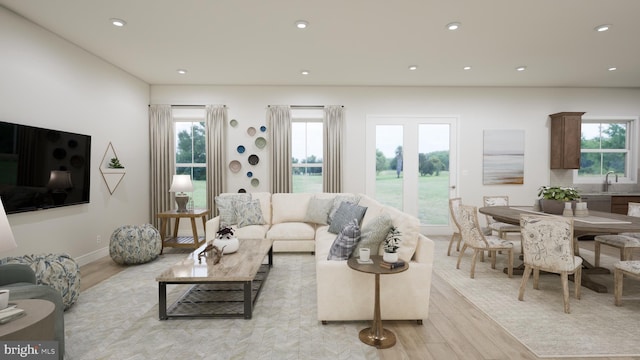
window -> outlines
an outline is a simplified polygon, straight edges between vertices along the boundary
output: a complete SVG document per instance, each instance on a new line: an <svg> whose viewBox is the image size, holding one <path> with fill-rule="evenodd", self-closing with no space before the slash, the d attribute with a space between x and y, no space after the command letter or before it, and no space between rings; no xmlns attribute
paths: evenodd
<svg viewBox="0 0 640 360"><path fill-rule="evenodd" d="M323 187L322 167L323 145L323 111L314 109L297 109L292 111L292 151L293 193L312 192L323 192Z"/></svg>
<svg viewBox="0 0 640 360"><path fill-rule="evenodd" d="M581 150L580 169L575 172L575 183L601 183L605 175L610 172L616 175L619 182L635 182L635 174L637 166L637 160L635 155L636 141L636 125L637 119L628 118L587 119L583 118L581 128Z"/></svg>
<svg viewBox="0 0 640 360"><path fill-rule="evenodd" d="M207 208L206 197L206 143L205 134L204 109L174 109L175 143L176 154L175 159L176 174L187 174L191 176L194 188L192 196L194 208Z"/></svg>

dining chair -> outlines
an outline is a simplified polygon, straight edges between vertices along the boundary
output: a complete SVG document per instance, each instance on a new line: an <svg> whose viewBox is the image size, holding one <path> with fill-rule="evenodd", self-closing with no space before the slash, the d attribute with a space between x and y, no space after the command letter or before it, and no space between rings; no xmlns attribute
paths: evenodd
<svg viewBox="0 0 640 360"><path fill-rule="evenodd" d="M485 214L488 228L494 231L498 232L498 236L505 240L508 233L520 233L520 228L519 226L496 221L493 217L486 215ZM483 196L483 203L485 207L494 206L509 206L509 196Z"/></svg>
<svg viewBox="0 0 640 360"><path fill-rule="evenodd" d="M622 306L623 278L625 275L640 280L640 261L620 261L614 265L614 304L617 306Z"/></svg>
<svg viewBox="0 0 640 360"><path fill-rule="evenodd" d="M454 231L450 239L447 252L447 256L450 256L452 244L457 240L456 251L460 251L460 245L462 238L460 231L460 227L458 223L458 209L462 202L461 198L453 198L449 199L449 208L451 217L454 227Z"/></svg>
<svg viewBox="0 0 640 360"><path fill-rule="evenodd" d="M574 274L575 298L580 299L582 264L582 258L574 255L573 246L573 220L557 216L521 215L520 224L525 268L520 286L518 299L523 302L525 289L530 276L533 271L533 288L539 290L539 272L543 271L560 274L563 294L564 313L570 313L568 278L569 274Z"/></svg>
<svg viewBox="0 0 640 360"><path fill-rule="evenodd" d="M474 278L476 261L478 256L484 254L485 250L491 254L491 268L496 269L496 255L498 251L506 251L508 256L508 277L513 277L513 264L514 260L513 249L513 244L508 241L492 235L484 236L482 229L479 225L477 215L477 208L473 206L461 205L458 208L458 218L463 245L458 256L456 268L459 269L461 260L466 249L470 248L474 250L471 262L470 278Z"/></svg>
<svg viewBox="0 0 640 360"><path fill-rule="evenodd" d="M633 250L640 248L640 233L622 233L615 235L599 235L594 237L594 259L595 257L594 265L599 268L600 264L600 253L602 244L617 248L620 250L620 260L623 261L632 260ZM640 217L640 203L629 202L628 205L628 210L627 215L629 216Z"/></svg>

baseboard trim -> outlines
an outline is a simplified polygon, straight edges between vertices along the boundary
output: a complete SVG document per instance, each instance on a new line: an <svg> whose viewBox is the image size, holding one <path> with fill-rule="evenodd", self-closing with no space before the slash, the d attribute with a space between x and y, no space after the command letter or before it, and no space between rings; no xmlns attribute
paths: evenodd
<svg viewBox="0 0 640 360"><path fill-rule="evenodd" d="M104 247L104 248L99 249L87 254L81 256L75 259L79 266L83 266L104 257L109 255L109 251L108 247Z"/></svg>

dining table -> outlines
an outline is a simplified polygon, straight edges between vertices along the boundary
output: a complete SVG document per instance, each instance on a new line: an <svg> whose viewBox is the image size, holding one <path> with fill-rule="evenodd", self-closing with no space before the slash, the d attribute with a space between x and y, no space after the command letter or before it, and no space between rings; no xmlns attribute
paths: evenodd
<svg viewBox="0 0 640 360"><path fill-rule="evenodd" d="M581 282L583 286L600 293L607 293L608 291L605 285L593 280L589 275L598 274L610 274L609 269L594 266L586 259L580 255L578 243L578 238L589 235L616 234L630 232L640 233L640 217L636 217L625 215L605 212L589 210L587 216L573 216L574 245L573 247L576 256L580 256L583 260L583 269ZM562 216L543 213L531 206L515 206L498 206L482 207L477 210L481 213L490 216L497 221L515 225L519 225L521 215L535 215ZM520 274L524 267L522 264L518 268ZM517 272L514 267L514 274Z"/></svg>

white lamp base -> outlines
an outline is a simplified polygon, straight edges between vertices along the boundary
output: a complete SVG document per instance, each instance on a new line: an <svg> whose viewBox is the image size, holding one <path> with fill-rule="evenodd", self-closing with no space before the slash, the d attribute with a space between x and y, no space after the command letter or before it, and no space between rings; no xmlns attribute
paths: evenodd
<svg viewBox="0 0 640 360"><path fill-rule="evenodd" d="M187 208L187 204L189 200L189 196L187 195L180 195L176 194L175 196L175 200L177 204L178 207L177 212L188 212Z"/></svg>

